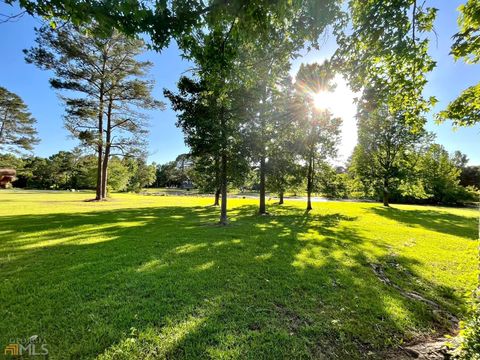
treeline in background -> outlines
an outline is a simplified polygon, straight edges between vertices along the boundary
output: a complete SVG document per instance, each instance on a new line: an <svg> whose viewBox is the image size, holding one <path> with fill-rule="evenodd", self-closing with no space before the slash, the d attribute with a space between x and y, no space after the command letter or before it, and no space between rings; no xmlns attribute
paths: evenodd
<svg viewBox="0 0 480 360"><path fill-rule="evenodd" d="M394 202L436 204L466 204L477 201L480 181L480 166L469 165L467 156L458 151L450 155L441 145L433 144L416 157L414 166L393 178L393 189L390 193L390 199ZM174 160L164 164L148 163L145 159L133 157L113 157L110 164L109 183L109 190L116 192L140 192L148 188L153 189L169 188L190 191L197 193L214 194L217 190L215 174L211 172L203 159L186 154L181 154ZM17 177L12 185L16 188L52 190L94 190L96 186L97 158L93 155L86 155L77 149L72 151L61 151L47 158L35 156L18 156L11 154L0 154L0 168L17 168ZM336 166L323 162L317 164L314 188L316 195L334 199L362 199L381 200L382 193L376 185L375 179L360 170L357 150L344 166ZM306 190L305 169L300 165L298 174L288 179L287 186L280 188L275 181L267 181L267 188L271 196L304 196ZM259 180L258 167L251 163L247 171L239 172L229 190L243 193L259 191ZM267 169L269 173L275 171L274 164Z"/></svg>

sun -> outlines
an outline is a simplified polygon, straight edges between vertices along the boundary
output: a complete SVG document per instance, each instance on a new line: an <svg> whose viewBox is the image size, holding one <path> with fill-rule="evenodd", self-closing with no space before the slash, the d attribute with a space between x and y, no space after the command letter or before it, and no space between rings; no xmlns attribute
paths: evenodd
<svg viewBox="0 0 480 360"><path fill-rule="evenodd" d="M346 88L337 88L333 92L325 91L318 92L311 95L313 102L314 107L318 110L327 110L331 112L336 116L344 117L342 116L345 115L345 111L353 101L352 93Z"/></svg>
<svg viewBox="0 0 480 360"><path fill-rule="evenodd" d="M326 110L332 107L332 94L327 92L317 92L319 93L315 93L312 95L313 103L314 105L317 110Z"/></svg>

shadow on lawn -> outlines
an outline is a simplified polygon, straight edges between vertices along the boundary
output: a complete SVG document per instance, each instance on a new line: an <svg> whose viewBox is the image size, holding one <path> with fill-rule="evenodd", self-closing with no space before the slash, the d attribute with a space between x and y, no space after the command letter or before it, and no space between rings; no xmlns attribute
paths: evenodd
<svg viewBox="0 0 480 360"><path fill-rule="evenodd" d="M368 209L378 215L386 217L405 224L408 226L419 226L432 231L469 238L477 241L478 237L477 225L478 221L476 218L470 218L438 211L430 210L415 210L399 209L392 207L377 207Z"/></svg>
<svg viewBox="0 0 480 360"><path fill-rule="evenodd" d="M379 281L370 269L369 260L373 255L355 228L355 219L341 214L307 214L295 207L272 207L274 214L258 218L255 206L242 206L231 211L232 224L224 228L212 225L217 219L217 210L210 207L176 207L144 208L71 214L8 216L0 217L0 228L6 233L0 240L0 269L3 283L0 291L1 315L4 320L0 326L0 344L7 343L8 339L38 334L48 341L51 358L91 358L103 353L106 358L203 358L207 357L254 358L363 358L368 350L381 357L383 350L418 331L431 329L437 326L431 312L424 304L411 301ZM415 277L410 259L401 259L404 267Z"/></svg>

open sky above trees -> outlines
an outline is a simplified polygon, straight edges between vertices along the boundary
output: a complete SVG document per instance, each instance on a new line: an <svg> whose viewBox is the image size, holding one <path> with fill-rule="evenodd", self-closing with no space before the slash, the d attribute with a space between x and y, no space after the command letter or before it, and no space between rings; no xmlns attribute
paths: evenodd
<svg viewBox="0 0 480 360"><path fill-rule="evenodd" d="M25 63L22 50L33 45L34 37L34 27L41 25L40 21L25 15L16 22L0 24L0 35L2 39L3 55L0 59L1 68L10 70L0 72L0 83L23 98L38 121L39 136L42 140L34 152L40 156L48 156L62 149L72 148L76 142L67 138L68 134L63 127L62 116L63 108L55 92L51 91L48 81L50 74ZM451 37L457 30L456 18L457 14L456 9L463 1L444 0L434 3L439 9L435 23L437 38L433 39L430 53L437 62L437 66L428 77L429 81L425 90L426 96L435 95L439 101L432 111L435 113L442 109L464 89L474 84L480 76L480 66L468 65L461 61L455 62L449 54L452 41ZM149 151L149 161L161 163L174 159L177 155L186 151L181 130L175 127L175 114L169 107L164 111L157 111L152 114ZM163 101L162 88L175 89L179 76L192 66L188 61L182 60L176 45L172 43L168 48L164 49L160 55L152 51L148 52L141 58L154 62L152 73L156 81L153 95ZM461 128L454 132L450 121L437 126L430 115L426 130L433 131L437 136L437 142L442 144L450 151L459 150L468 155L471 164L480 164L480 155L477 144L480 131L480 125L473 128ZM345 160L351 153L356 141L356 130L354 116L356 109L353 103L354 94L342 79L337 79L337 89L334 95L330 97L334 114L343 118L343 140L339 150L339 162ZM313 51L294 61L291 73L295 75L301 62L320 62L332 55L336 47L333 37L325 38L323 47L318 51ZM0 13L16 12L16 8L0 3Z"/></svg>

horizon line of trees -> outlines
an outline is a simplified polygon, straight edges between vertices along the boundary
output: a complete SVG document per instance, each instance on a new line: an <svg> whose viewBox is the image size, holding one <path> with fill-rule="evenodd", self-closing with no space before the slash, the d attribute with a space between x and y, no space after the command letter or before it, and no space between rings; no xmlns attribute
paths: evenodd
<svg viewBox="0 0 480 360"><path fill-rule="evenodd" d="M71 151L61 151L46 158L35 156L16 156L12 154L0 154L0 167L15 168L17 172L16 179L12 185L19 188L50 190L96 190L97 170L97 157L92 154L85 154L77 148ZM108 183L108 191L129 191L138 192L155 182L157 167L155 163L149 165L144 158L111 156L110 166L110 179Z"/></svg>
<svg viewBox="0 0 480 360"><path fill-rule="evenodd" d="M391 202L408 203L456 205L478 201L480 185L480 165L468 165L468 157L459 151L450 154L440 145L432 142L415 155L415 166L410 168L411 174L405 172L391 182L396 186L391 188L389 195ZM140 192L146 188L195 188L200 193L215 194L217 190L209 174L204 171L203 159L189 154L181 154L175 160L162 164L148 164L143 158L128 158L112 157L109 191L120 192L124 191ZM17 178L13 186L19 188L58 190L94 190L96 186L96 156L84 154L78 149L70 151L61 151L47 158L35 156L17 156L10 154L0 154L0 167L12 167L18 170ZM354 152L344 168L324 161L315 170L314 194L334 199L360 199L383 200L383 187L376 187L377 181L358 170ZM283 204L285 194L305 194L307 189L307 178L297 177L295 181L291 180L281 193L276 181L267 181L265 190L271 195L275 194L279 199L279 203ZM246 173L242 173L242 180L230 185L229 190L237 189L258 192L260 188L259 168L252 163ZM277 171L275 167L267 165L267 174ZM298 169L305 174L307 169L298 164Z"/></svg>
<svg viewBox="0 0 480 360"><path fill-rule="evenodd" d="M468 157L459 151L449 154L441 145L431 142L416 153L412 155L411 160L415 162L406 171L400 172L390 180L389 200L398 203L406 203L458 205L479 201L480 197L480 165L468 165ZM315 170L315 185L313 191L316 195L334 199L366 199L383 201L383 180L380 176L377 180L363 171L359 171L358 164L355 158L359 154L354 153L347 162L346 166L335 166L328 162L322 162ZM182 188L186 183L191 184L201 193L215 194L216 190L210 173L204 171L203 159L189 154L181 154L175 160L162 164L157 165L157 174L156 179L152 187L159 188ZM307 181L305 177L297 177L295 181L290 181L287 187L280 191L275 179L267 182L266 191L279 199L279 204L283 204L285 194L296 195L305 195L307 188ZM231 184L229 190L237 189L258 192L260 188L259 168L252 163L247 172L242 173L242 180ZM267 176L277 171L274 164L271 168L267 164ZM306 166L297 165L301 173L306 174Z"/></svg>

